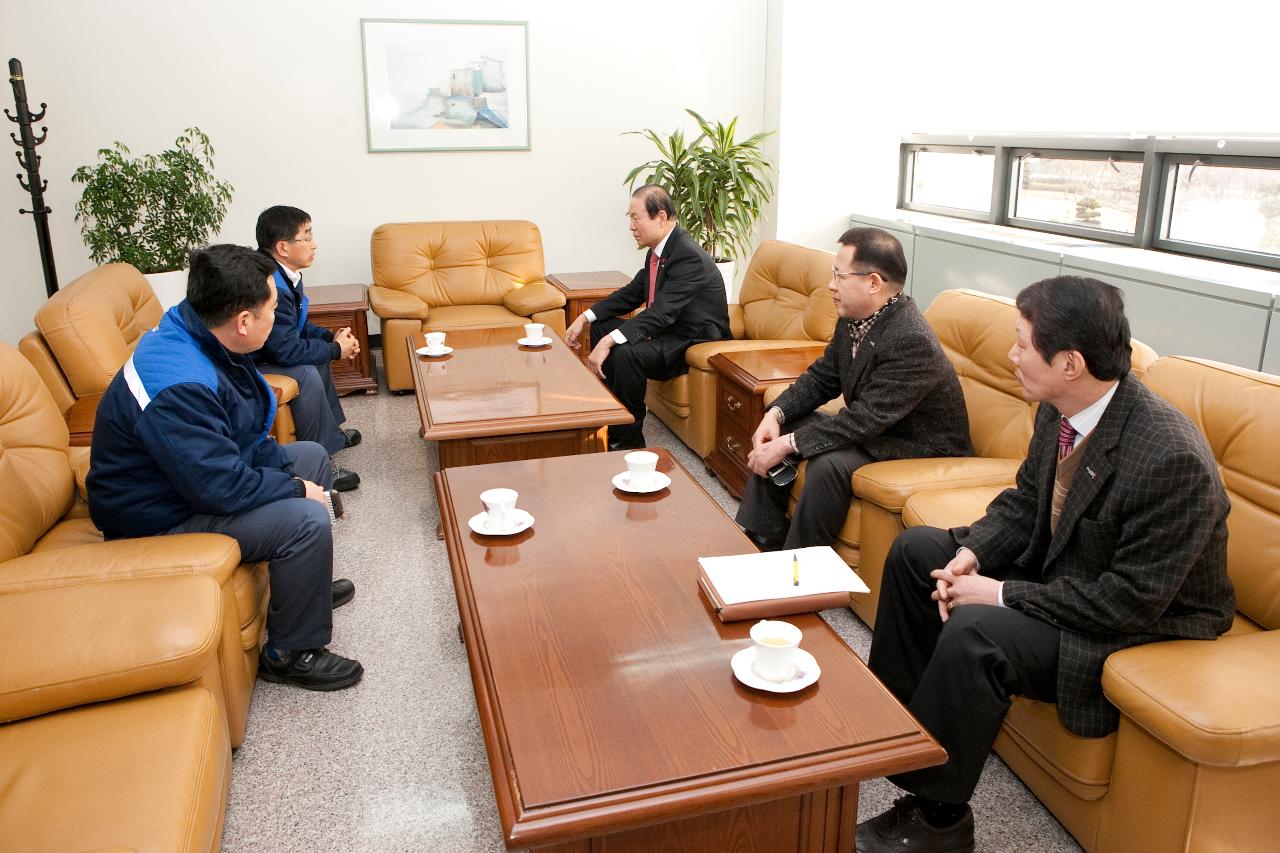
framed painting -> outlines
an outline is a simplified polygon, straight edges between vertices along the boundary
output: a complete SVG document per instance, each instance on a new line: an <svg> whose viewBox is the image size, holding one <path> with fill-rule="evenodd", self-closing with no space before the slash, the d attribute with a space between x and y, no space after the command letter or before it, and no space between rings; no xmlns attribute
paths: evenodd
<svg viewBox="0 0 1280 853"><path fill-rule="evenodd" d="M527 49L527 22L361 19L368 144L369 152L487 150L526 150L530 149Z"/></svg>

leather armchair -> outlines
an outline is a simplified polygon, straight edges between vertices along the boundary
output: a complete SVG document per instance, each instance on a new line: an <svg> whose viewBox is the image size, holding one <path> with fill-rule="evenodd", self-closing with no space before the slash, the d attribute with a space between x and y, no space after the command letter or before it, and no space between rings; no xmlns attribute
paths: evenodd
<svg viewBox="0 0 1280 853"><path fill-rule="evenodd" d="M1280 830L1280 664L1280 444L1280 378L1209 361L1174 356L1157 359L1146 371L1145 383L1184 412L1208 437L1230 498L1228 570L1235 587L1237 612L1231 632L1215 641L1164 641L1123 650L1107 658L1102 681L1106 697L1122 712L1119 732L1097 739L1076 737L1059 725L1053 705L1017 697L994 744L997 752L1088 851L1271 849ZM902 517L906 525L963 526L980 517L999 487L920 492L906 499Z"/></svg>
<svg viewBox="0 0 1280 853"><path fill-rule="evenodd" d="M0 848L35 851L103 849L217 851L231 772L231 759L218 662L221 633L221 600L217 582L201 575L172 575L105 581L0 594L0 756Z"/></svg>
<svg viewBox="0 0 1280 853"><path fill-rule="evenodd" d="M377 226L370 241L373 283L368 292L371 308L381 320L385 371L389 390L404 391L414 388L407 340L428 331L519 326L529 322L543 323L563 336L565 295L545 281L541 234L532 221L492 221L396 223Z"/></svg>
<svg viewBox="0 0 1280 853"><path fill-rule="evenodd" d="M0 346L0 481L7 483L5 499L0 502L0 596L33 590L80 585L108 579L162 575L206 575L218 583L220 606L218 662L223 703L232 746L241 744L265 625L268 591L267 564L241 564L238 544L231 538L211 533L106 541L93 526L77 486L82 488L87 464L88 448L69 448L66 423L35 369L12 346Z"/></svg>
<svg viewBox="0 0 1280 853"><path fill-rule="evenodd" d="M36 368L65 418L87 424L91 433L92 415L112 378L127 361L141 336L158 324L164 312L145 277L129 264L115 263L98 267L67 284L41 307L34 318L37 329L20 340L20 350ZM280 375L265 376L276 394L278 406L272 434L284 444L296 439L289 403L299 393L294 379Z"/></svg>
<svg viewBox="0 0 1280 853"><path fill-rule="evenodd" d="M649 382L645 405L700 457L707 457L715 442L716 374L708 362L711 356L722 352L784 348L813 345L815 360L834 332L836 315L827 285L830 281L834 254L776 240L763 241L754 253L744 277L739 304L729 304L730 324L734 339L697 344L686 351L689 373L670 380Z"/></svg>

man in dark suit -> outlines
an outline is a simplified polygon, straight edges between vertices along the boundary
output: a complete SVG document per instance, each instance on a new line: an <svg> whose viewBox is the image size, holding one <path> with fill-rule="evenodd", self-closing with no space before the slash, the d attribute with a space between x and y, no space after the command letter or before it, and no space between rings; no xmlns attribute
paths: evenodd
<svg viewBox="0 0 1280 853"><path fill-rule="evenodd" d="M963 394L955 373L935 335L910 298L902 293L908 266L900 242L888 232L874 228L852 228L841 235L830 287L840 320L824 353L771 407L754 433L748 463L750 474L736 520L765 548L833 545L848 512L853 471L867 463L889 459L973 454ZM785 517L797 460L808 459L804 489L791 522ZM843 393L845 405L833 418L814 413L818 407ZM781 464L781 475L768 472Z"/></svg>
<svg viewBox="0 0 1280 853"><path fill-rule="evenodd" d="M359 344L349 328L340 329L336 333L308 321L308 301L303 288L302 270L311 267L316 253L311 217L304 211L290 206L273 206L261 212L256 225L257 250L274 262L273 282L278 292L275 322L267 342L253 357L262 373L289 375L297 381L299 390L291 405L298 440L313 441L321 445L332 455L361 441L359 430L341 427L346 419L332 376L331 362L336 358L352 359L359 353ZM334 488L342 492L356 488L361 480L357 474L334 464Z"/></svg>
<svg viewBox="0 0 1280 853"><path fill-rule="evenodd" d="M1101 737L1117 729L1119 714L1102 693L1101 672L1108 654L1133 645L1174 638L1211 640L1231 627L1235 596L1226 569L1228 499L1206 439L1185 416L1130 375L1130 333L1120 290L1092 278L1058 277L1035 283L1018 294L1017 341L1009 353L1026 398L1040 403L1028 454L1012 487L992 501L985 516L968 529L911 528L897 538L887 558L869 666L949 752L946 764L890 778L911 794L857 828L857 851L972 850L973 820L968 803L1013 694L1056 703L1060 722L1077 736Z"/></svg>
<svg viewBox="0 0 1280 853"><path fill-rule="evenodd" d="M646 184L632 193L628 214L631 232L638 245L649 248L645 265L630 282L582 314L567 329L565 341L573 347L587 324L591 324L589 368L600 377L636 420L630 425L609 427L609 450L632 449L644 446L642 426L646 411L644 400L648 379L666 380L688 372L684 354L692 344L731 337L724 281L710 256L677 224L675 206L665 188ZM628 320L625 315L643 305L646 309Z"/></svg>

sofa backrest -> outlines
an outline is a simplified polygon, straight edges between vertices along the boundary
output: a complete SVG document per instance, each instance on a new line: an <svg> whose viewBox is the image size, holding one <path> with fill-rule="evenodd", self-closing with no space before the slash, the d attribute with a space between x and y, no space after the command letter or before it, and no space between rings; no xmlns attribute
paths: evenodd
<svg viewBox="0 0 1280 853"><path fill-rule="evenodd" d="M144 276L129 264L115 263L99 267L79 277L56 293L37 312L34 324L52 352L77 398L103 392L116 373L128 359L142 334L159 324L164 310Z"/></svg>
<svg viewBox="0 0 1280 853"><path fill-rule="evenodd" d="M371 259L374 285L413 294L433 307L459 305L500 305L510 289L545 279L544 262L540 232L532 221L486 221L428 222L383 224L374 230L371 240Z"/></svg>
<svg viewBox="0 0 1280 853"><path fill-rule="evenodd" d="M74 498L74 481L68 458L68 429L48 390L32 365L12 346L0 343L0 483L4 483L4 493L0 500L0 563L28 553L36 541L69 510Z"/></svg>
<svg viewBox="0 0 1280 853"><path fill-rule="evenodd" d="M1235 587L1237 611L1268 631L1280 628L1280 377L1206 360L1175 356L1160 358L1148 368L1146 383L1185 414L1206 436L1217 461L1231 501L1228 544L1228 570Z"/></svg>
<svg viewBox="0 0 1280 853"><path fill-rule="evenodd" d="M739 299L743 309L746 338L756 340L829 341L834 331L837 315L828 290L834 258L832 253L775 240L763 241L756 250L745 273Z"/></svg>
<svg viewBox="0 0 1280 853"><path fill-rule="evenodd" d="M1032 431L1035 406L1024 399L1008 354L1016 339L1017 310L1012 299L970 290L947 290L937 295L924 313L955 370L964 394L973 445L978 456L990 458L1022 458L1026 453Z"/></svg>

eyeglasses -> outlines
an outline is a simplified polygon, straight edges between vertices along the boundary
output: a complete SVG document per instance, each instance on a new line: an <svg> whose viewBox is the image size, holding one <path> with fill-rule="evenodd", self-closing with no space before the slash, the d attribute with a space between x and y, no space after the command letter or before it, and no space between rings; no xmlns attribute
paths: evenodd
<svg viewBox="0 0 1280 853"><path fill-rule="evenodd" d="M310 243L314 242L314 235L308 235L308 236L296 238L292 238L285 241L291 243Z"/></svg>
<svg viewBox="0 0 1280 853"><path fill-rule="evenodd" d="M838 281L854 276L866 276L879 274L883 278L884 276L877 271L855 272L841 272L834 266L831 268L833 277Z"/></svg>

